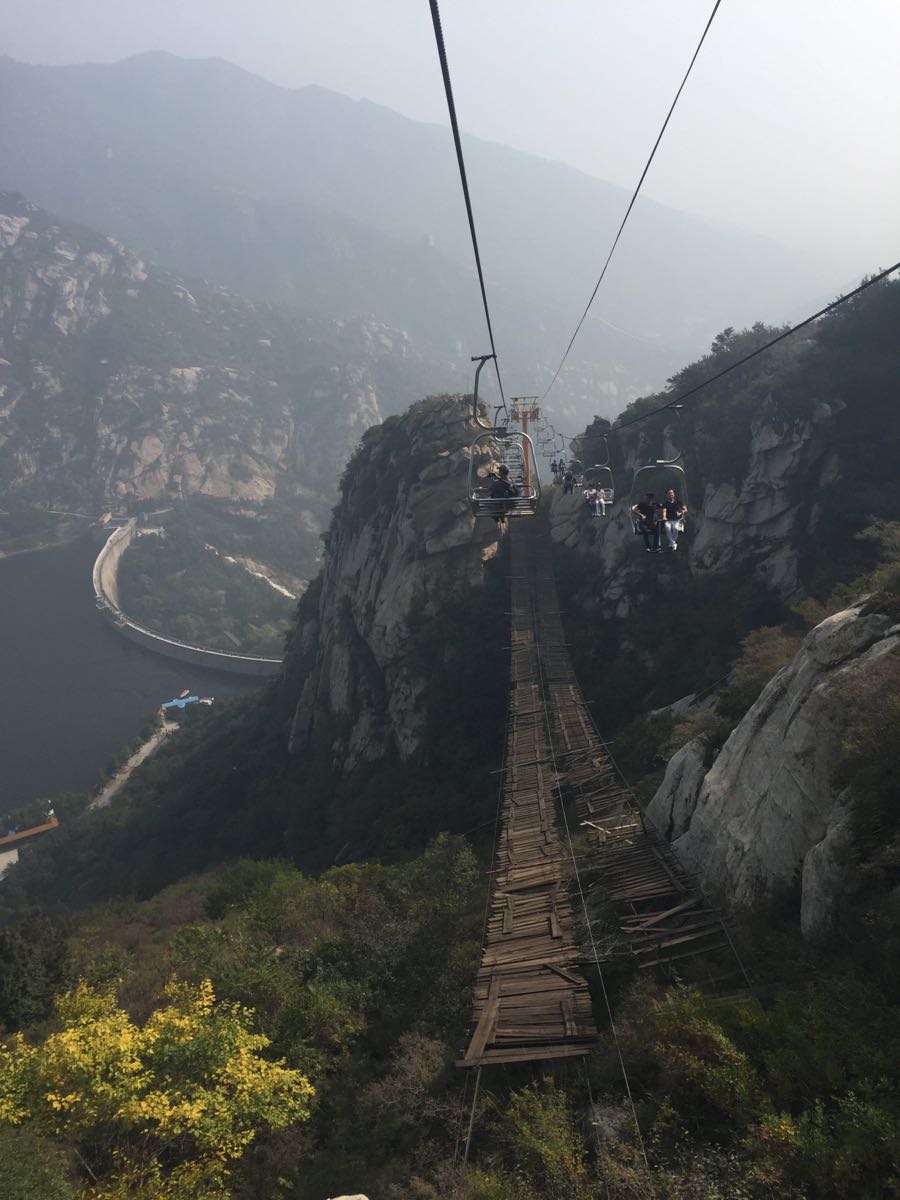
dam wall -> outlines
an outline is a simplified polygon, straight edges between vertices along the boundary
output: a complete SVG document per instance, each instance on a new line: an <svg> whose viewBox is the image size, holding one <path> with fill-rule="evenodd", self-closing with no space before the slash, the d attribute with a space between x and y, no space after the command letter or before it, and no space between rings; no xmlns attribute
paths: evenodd
<svg viewBox="0 0 900 1200"><path fill-rule="evenodd" d="M137 535L137 523L133 518L113 530L100 551L94 563L92 577L97 607L123 637L161 655L210 669L248 676L266 677L279 674L282 666L281 659L232 653L193 645L169 638L134 621L122 611L119 603L118 570L122 556Z"/></svg>
<svg viewBox="0 0 900 1200"><path fill-rule="evenodd" d="M99 552L93 567L92 576L95 595L98 599L103 598L107 605L116 612L120 612L118 586L118 567L125 550L130 546L136 535L136 520L130 519L124 524L114 529Z"/></svg>

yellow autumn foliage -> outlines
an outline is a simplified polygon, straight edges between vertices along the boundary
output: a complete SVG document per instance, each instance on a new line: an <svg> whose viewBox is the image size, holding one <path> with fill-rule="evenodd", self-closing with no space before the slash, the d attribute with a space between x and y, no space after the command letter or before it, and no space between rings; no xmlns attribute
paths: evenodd
<svg viewBox="0 0 900 1200"><path fill-rule="evenodd" d="M278 1129L307 1118L313 1087L301 1072L261 1057L270 1040L253 1030L251 1010L216 1000L210 981L193 986L174 981L166 988L165 1002L139 1027L118 1005L114 989L95 989L83 981L55 1004L60 1028L39 1044L31 1045L19 1034L0 1052L0 1124L24 1125L75 1148L85 1168L83 1200L206 1200L226 1196L229 1169L263 1128Z"/></svg>

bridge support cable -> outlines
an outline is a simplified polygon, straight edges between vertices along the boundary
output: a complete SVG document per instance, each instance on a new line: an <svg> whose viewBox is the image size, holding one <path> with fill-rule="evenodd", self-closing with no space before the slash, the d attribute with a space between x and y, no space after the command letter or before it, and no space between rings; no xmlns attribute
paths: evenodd
<svg viewBox="0 0 900 1200"><path fill-rule="evenodd" d="M667 977L685 980L710 995L752 987L722 913L706 900L696 883L678 862L666 841L645 821L636 800L614 765L575 678L563 630L549 538L543 527L523 532L531 541L535 636L540 655L552 745L561 767L558 774L562 797L574 803L590 849L580 873L593 879L587 888L615 909L617 928L612 930L606 957L629 957L640 970L656 970Z"/></svg>
<svg viewBox="0 0 900 1200"><path fill-rule="evenodd" d="M616 770L576 681L562 626L549 537L541 522L529 522L509 536L512 584L510 686L499 827L481 961L474 992L470 1042L458 1065L465 1068L586 1056L598 1037L583 963L595 963L604 990L601 962L626 957L639 969L690 983L712 996L751 987L721 912L709 903L657 832L645 823L633 794ZM589 906L592 895L614 911L613 924L599 947ZM588 955L581 946L568 892L574 882L582 900ZM575 851L565 804L575 804L585 847Z"/></svg>

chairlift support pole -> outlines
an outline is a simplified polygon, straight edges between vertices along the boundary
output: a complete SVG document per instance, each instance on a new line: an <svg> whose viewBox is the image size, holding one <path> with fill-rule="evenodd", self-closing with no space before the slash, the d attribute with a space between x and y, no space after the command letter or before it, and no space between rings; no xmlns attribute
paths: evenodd
<svg viewBox="0 0 900 1200"><path fill-rule="evenodd" d="M540 409L537 402L540 397L536 396L527 396L511 397L511 418L521 424L523 433L527 438L529 421L536 421L540 419ZM531 489L531 470L529 456L525 454L524 479L526 488Z"/></svg>

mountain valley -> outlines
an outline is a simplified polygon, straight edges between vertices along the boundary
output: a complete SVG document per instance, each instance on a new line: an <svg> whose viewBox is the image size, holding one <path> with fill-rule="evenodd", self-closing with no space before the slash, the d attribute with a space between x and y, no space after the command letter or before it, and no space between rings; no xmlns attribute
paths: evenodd
<svg viewBox="0 0 900 1200"><path fill-rule="evenodd" d="M235 1181L290 1179L297 1194L315 1200L335 1188L472 1200L556 1194L671 1197L883 1195L900 1121L887 1065L896 1050L896 805L898 540L885 488L897 440L895 323L900 285L884 283L818 326L812 336L733 375L677 421L665 413L614 439L617 476L681 437L693 501L683 557L648 562L626 525L627 497L603 520L556 487L541 521L554 542L571 655L617 760L632 777L687 870L698 869L711 898L727 887L731 921L753 981L750 989L714 1002L611 956L602 967L619 1028L618 1047L639 1090L637 1121L650 1141L644 1165L611 1043L602 1040L587 1069L597 1107L583 1109L581 1075L559 1073L540 1087L515 1068L493 1079L476 1166L462 1167L452 1154L460 1090L450 1067L463 1037L496 800L491 787L507 695L508 535L472 519L462 490L473 421L464 398L433 398L366 431L344 477L319 576L301 599L282 675L259 696L224 707L167 740L109 808L69 823L54 843L35 849L4 882L3 900L29 938L30 990L5 1001L8 1023L45 1010L63 968L99 985L114 973L126 1009L143 1012L172 970L195 986L211 978L217 997L255 1007L280 1057L309 1073L318 1094L310 1125L262 1137ZM725 335L672 386L711 371L765 330ZM586 1113L601 1113L606 1133L593 1151L581 1136ZM861 714L877 709L884 723L841 722L841 698ZM600 897L590 910L598 938L612 936ZM49 906L46 926L22 926L34 901ZM371 1114L365 1135L350 1138L362 1112ZM676 636L656 637L663 612ZM861 1148L859 1128L881 1131ZM91 907L73 915L70 896Z"/></svg>
<svg viewBox="0 0 900 1200"><path fill-rule="evenodd" d="M38 1200L900 1200L900 527L894 499L900 450L900 281L886 271L788 337L774 321L824 284L828 264L641 199L615 270L550 404L517 398L555 482L546 482L491 384L473 401L469 353L487 347L447 131L320 87L281 89L224 61L151 53L115 63L41 68L0 57L0 214L0 586L5 611L2 788L16 791L0 846L0 1199ZM541 392L627 196L566 166L465 137L500 345ZM120 609L195 655L171 661L123 639ZM53 798L28 790L29 760L63 763L79 779ZM266 679L216 674L203 649L266 658ZM142 752L96 804L79 781L117 771L144 716ZM112 609L88 568L116 520ZM193 705L163 727L166 695Z"/></svg>
<svg viewBox="0 0 900 1200"><path fill-rule="evenodd" d="M333 319L371 318L407 332L415 351L435 361L429 391L455 391L470 386L459 360L484 349L476 282L468 261L468 240L446 131L318 87L281 89L220 60L189 61L165 54L146 54L111 65L39 67L0 58L0 187L17 190L54 212L114 235L152 261L193 278L204 278L251 298L315 311ZM639 205L615 275L608 282L600 310L591 315L551 409L575 424L599 410L606 416L654 386L700 349L725 322L738 326L763 317L776 322L836 283L827 265L759 237L720 227L646 200ZM485 265L497 308L498 343L523 374L513 388L530 391L546 387L627 202L626 191L570 168L468 137L465 150L478 191L484 236L492 251ZM409 389L384 411L397 412L415 397Z"/></svg>

